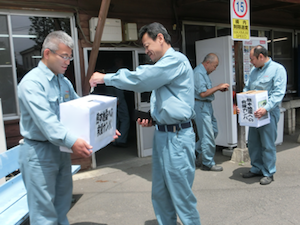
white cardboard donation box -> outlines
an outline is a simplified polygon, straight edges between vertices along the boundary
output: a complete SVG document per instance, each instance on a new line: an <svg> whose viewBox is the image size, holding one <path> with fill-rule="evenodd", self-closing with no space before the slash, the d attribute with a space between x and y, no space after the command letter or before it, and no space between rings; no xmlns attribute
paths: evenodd
<svg viewBox="0 0 300 225"><path fill-rule="evenodd" d="M260 127L269 123L270 123L270 116L268 111L264 116L259 119L254 116L254 112L260 108L266 105L268 101L268 92L264 90L257 91L255 90L239 93L235 96L237 96L237 101L238 107L240 110L239 118L239 122L240 126Z"/></svg>
<svg viewBox="0 0 300 225"><path fill-rule="evenodd" d="M98 95L89 95L77 99L66 102L60 104L60 120L63 125L69 129L71 133L83 139L88 143L93 146L93 152L99 150L109 144L114 138L116 130L116 126L117 98L113 97ZM60 150L66 152L72 153L72 150L62 146L60 146Z"/></svg>

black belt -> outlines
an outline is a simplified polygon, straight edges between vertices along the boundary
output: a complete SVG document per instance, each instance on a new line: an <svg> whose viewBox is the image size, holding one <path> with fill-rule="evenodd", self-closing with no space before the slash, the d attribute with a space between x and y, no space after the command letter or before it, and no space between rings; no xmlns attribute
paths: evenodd
<svg viewBox="0 0 300 225"><path fill-rule="evenodd" d="M195 101L206 102L212 102L209 100L202 100L195 98Z"/></svg>
<svg viewBox="0 0 300 225"><path fill-rule="evenodd" d="M177 124L165 125L156 125L156 129L163 132L174 132L178 131L182 129L188 128L192 126L190 120L189 122Z"/></svg>
<svg viewBox="0 0 300 225"><path fill-rule="evenodd" d="M24 137L24 141L28 140L29 141L40 142L44 142L42 143L50 142L47 140L36 140L25 138Z"/></svg>

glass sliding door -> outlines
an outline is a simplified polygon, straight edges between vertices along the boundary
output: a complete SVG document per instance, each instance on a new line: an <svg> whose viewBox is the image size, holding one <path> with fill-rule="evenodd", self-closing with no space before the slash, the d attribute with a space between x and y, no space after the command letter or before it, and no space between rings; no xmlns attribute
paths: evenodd
<svg viewBox="0 0 300 225"><path fill-rule="evenodd" d="M278 31L274 31L273 46L274 46L273 55L273 60L281 64L286 68L287 72L288 79L287 86L287 93L295 93L296 91L296 86L294 73L293 60L294 59L293 48L292 32Z"/></svg>
<svg viewBox="0 0 300 225"><path fill-rule="evenodd" d="M0 97L2 101L2 107L4 115L16 115L17 113L16 101L15 88L15 84L13 74L13 69L11 51L9 37L8 20L6 15L0 15Z"/></svg>
<svg viewBox="0 0 300 225"><path fill-rule="evenodd" d="M184 24L184 30L185 54L188 58L189 59L192 66L194 69L197 65L196 64L195 41L212 38L216 37L216 31L215 26L206 25L190 24Z"/></svg>
<svg viewBox="0 0 300 225"><path fill-rule="evenodd" d="M21 14L17 13L0 14L0 97L2 100L2 104L4 119L5 120L17 119L19 114L18 110L17 91L17 85L28 71L37 66L41 58L41 52L42 44L46 36L51 32L57 30L62 30L71 35L71 17L53 14L50 16L46 16L36 15L29 12L27 16L25 12ZM69 78L76 90L75 82L74 65L72 61L64 75Z"/></svg>
<svg viewBox="0 0 300 225"><path fill-rule="evenodd" d="M124 91L125 99L127 103L129 114L131 118L129 137L128 138L128 142L132 141L136 141L137 153L139 157L144 157L152 155L152 146L153 138L155 127L143 127L138 124L133 117L135 109L146 112L150 111L150 100L151 92L145 92L141 93L129 91ZM145 53L143 48L109 48L103 47L99 49L95 70L96 71L105 73L116 72L120 68L126 68L130 70L135 70L137 66L141 65L150 64L154 64L150 59ZM98 85L95 89L91 90L93 94L111 95L109 90L109 86L107 86L103 85ZM88 47L84 49L84 57L85 71L89 70L88 69L89 58L92 50L93 49ZM92 165L97 165L96 160L98 160L94 153L92 157ZM115 62L121 61L118 59L122 59L123 65L116 67ZM95 154L98 154L102 151L100 151Z"/></svg>
<svg viewBox="0 0 300 225"><path fill-rule="evenodd" d="M25 74L33 68L36 67L41 58L41 52L42 44L46 36L51 32L55 30L62 30L71 35L70 30L70 19L66 18L41 17L35 16L28 16L12 15L11 17L12 33L15 58L18 84Z"/></svg>

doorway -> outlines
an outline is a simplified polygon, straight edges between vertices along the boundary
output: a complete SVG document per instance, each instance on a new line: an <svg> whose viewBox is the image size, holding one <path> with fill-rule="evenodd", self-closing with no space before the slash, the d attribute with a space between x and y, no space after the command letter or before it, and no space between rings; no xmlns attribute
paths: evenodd
<svg viewBox="0 0 300 225"><path fill-rule="evenodd" d="M127 106L127 112L123 115L122 119L117 118L119 125L126 120L128 120L128 128L127 137L124 145L119 145L118 142L112 143L100 150L96 152L93 158L93 167L97 167L133 159L137 157L144 157L152 154L152 140L151 136L154 132L154 129L144 128L140 127L133 118L134 110L137 109L147 111L150 109L150 92L141 93L137 93L130 91L122 90L112 87L107 86L103 85L99 85L90 92L93 94L108 95L117 97L119 101L118 104L122 103L122 98ZM125 68L132 71L139 65L148 64L152 64L151 60L144 52L143 48L100 48L98 54L95 70L96 71L104 73L115 73L121 68ZM91 48L84 48L85 68L87 72L88 64L88 60L91 52Z"/></svg>

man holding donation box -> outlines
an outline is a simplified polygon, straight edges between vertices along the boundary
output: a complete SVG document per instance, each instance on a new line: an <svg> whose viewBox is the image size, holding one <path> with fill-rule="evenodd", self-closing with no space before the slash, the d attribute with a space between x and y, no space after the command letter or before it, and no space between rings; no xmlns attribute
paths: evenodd
<svg viewBox="0 0 300 225"><path fill-rule="evenodd" d="M65 73L71 60L73 60L72 51L74 44L72 39L69 35L62 31L54 31L48 35L44 41L41 52L42 58L37 67L28 72L21 81L18 87L18 95L20 106L21 115L20 120L20 131L25 140L20 143L19 163L22 175L27 191L30 225L51 224L69 225L67 214L71 206L72 194L71 158L69 153L60 151L59 146L63 146L69 149L72 149L73 153L83 158L90 157L92 146L82 139L75 135L60 122L60 117L59 104L65 102L79 98L75 92L71 83L63 74Z"/></svg>
<svg viewBox="0 0 300 225"><path fill-rule="evenodd" d="M286 88L287 76L285 68L268 57L267 49L259 45L250 50L250 55L251 63L256 67L252 69L248 80L243 90L245 92L252 90L263 90L267 91L268 95L267 101L260 101L264 103L253 113L255 118L263 120L268 112L270 116L270 123L257 127L249 127L248 140L248 148L252 167L248 173L243 174L243 178L251 178L257 176L264 176L260 181L260 185L266 185L271 183L274 179L273 175L276 171L276 148L275 143L277 136L277 126L280 116L280 111L279 106L285 94ZM243 106L239 105L237 109L237 113L241 113L241 109ZM259 92L255 94L263 94L263 92ZM251 95L251 92L246 93Z"/></svg>

